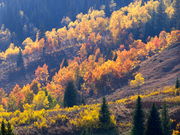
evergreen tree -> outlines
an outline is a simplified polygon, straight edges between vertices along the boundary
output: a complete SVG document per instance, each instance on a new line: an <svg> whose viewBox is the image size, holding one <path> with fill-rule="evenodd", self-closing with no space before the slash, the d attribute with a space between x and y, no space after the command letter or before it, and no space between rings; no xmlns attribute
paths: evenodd
<svg viewBox="0 0 180 135"><path fill-rule="evenodd" d="M99 120L102 127L109 127L109 126L111 123L110 114L108 106L106 102L106 98L104 96L103 101L100 112L99 113Z"/></svg>
<svg viewBox="0 0 180 135"><path fill-rule="evenodd" d="M17 68L23 73L25 73L24 61L23 60L21 48L19 48L19 53L17 59Z"/></svg>
<svg viewBox="0 0 180 135"><path fill-rule="evenodd" d="M171 135L171 130L170 125L171 127L170 120L168 114L167 106L165 105L163 106L162 115L162 123L163 135Z"/></svg>
<svg viewBox="0 0 180 135"><path fill-rule="evenodd" d="M180 30L180 12L179 14L180 10L180 4L179 0L175 0L173 1L173 5L175 12L174 13L173 20L174 24L173 22L175 28L178 30L179 28Z"/></svg>
<svg viewBox="0 0 180 135"><path fill-rule="evenodd" d="M7 128L7 134L5 135L14 135L13 132L12 127L11 129L11 125L8 121Z"/></svg>
<svg viewBox="0 0 180 135"><path fill-rule="evenodd" d="M141 100L140 96L138 96L135 110L133 120L133 126L131 135L143 135L144 133L144 114L142 109Z"/></svg>
<svg viewBox="0 0 180 135"><path fill-rule="evenodd" d="M180 88L180 83L178 78L177 78L175 87L176 89Z"/></svg>
<svg viewBox="0 0 180 135"><path fill-rule="evenodd" d="M82 131L81 135L93 135L92 130L90 128L86 128Z"/></svg>
<svg viewBox="0 0 180 135"><path fill-rule="evenodd" d="M4 121L2 121L1 126L1 135L6 135L6 129Z"/></svg>
<svg viewBox="0 0 180 135"><path fill-rule="evenodd" d="M161 125L161 121L159 115L159 113L155 105L154 103L151 109L150 114L148 119L147 124L145 135L163 135L162 127Z"/></svg>
<svg viewBox="0 0 180 135"><path fill-rule="evenodd" d="M160 0L159 2L160 2L158 9L156 18L155 18L157 22L156 23L157 27L156 25L156 31L158 35L162 30L165 30L166 26L167 14L165 12L166 8L164 2L164 0ZM162 25L159 25L160 24Z"/></svg>
<svg viewBox="0 0 180 135"><path fill-rule="evenodd" d="M82 105L86 105L86 102L84 96L82 94L82 99L81 103Z"/></svg>
<svg viewBox="0 0 180 135"><path fill-rule="evenodd" d="M175 86L176 91L175 92L176 95L178 96L180 92L180 83L178 79L179 78L177 78Z"/></svg>
<svg viewBox="0 0 180 135"><path fill-rule="evenodd" d="M53 108L56 104L57 103L55 98L54 98L50 95L48 95L49 107L49 108Z"/></svg>
<svg viewBox="0 0 180 135"><path fill-rule="evenodd" d="M69 81L65 90L64 97L64 107L74 107L72 106L77 105L77 93L73 82L71 80L70 83Z"/></svg>
<svg viewBox="0 0 180 135"><path fill-rule="evenodd" d="M106 102L106 98L104 96L103 100L103 104L102 102L101 108L99 113L99 117L100 127L97 131L98 134L107 135L117 135L119 134L118 131L115 126L112 122L111 119L111 115L109 110L108 105Z"/></svg>
<svg viewBox="0 0 180 135"><path fill-rule="evenodd" d="M75 77L74 75L75 79L74 83L77 90L80 90L81 88L81 84L84 82L83 77L80 76L79 69L76 69L75 72Z"/></svg>
<svg viewBox="0 0 180 135"><path fill-rule="evenodd" d="M63 63L63 67L67 67L68 66L68 62L66 58Z"/></svg>

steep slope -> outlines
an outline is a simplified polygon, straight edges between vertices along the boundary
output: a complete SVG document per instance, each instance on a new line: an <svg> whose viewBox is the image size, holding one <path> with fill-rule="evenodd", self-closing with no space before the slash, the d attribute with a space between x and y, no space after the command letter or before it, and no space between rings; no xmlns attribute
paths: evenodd
<svg viewBox="0 0 180 135"><path fill-rule="evenodd" d="M176 78L180 76L180 43L178 43L171 46L165 50L149 59L145 61L141 64L139 69L140 70L136 71L142 73L146 80L145 86L142 87L148 89L153 88L157 88L168 85L173 85L175 82Z"/></svg>
<svg viewBox="0 0 180 135"><path fill-rule="evenodd" d="M138 72L142 73L145 79L145 84L141 86L140 91L142 94L147 92L148 93L154 91L155 91L159 88L161 88L165 86L174 85L175 85L176 78L180 76L180 42L169 47L160 53L153 56L149 58L140 64L132 73L133 74L137 73ZM129 88L131 87L127 85L117 90L111 94L107 96L108 98L108 100L113 100L113 101L129 96L133 95L138 93L139 90L134 88ZM96 100L93 102L97 102ZM100 101L100 100L101 99L97 100Z"/></svg>

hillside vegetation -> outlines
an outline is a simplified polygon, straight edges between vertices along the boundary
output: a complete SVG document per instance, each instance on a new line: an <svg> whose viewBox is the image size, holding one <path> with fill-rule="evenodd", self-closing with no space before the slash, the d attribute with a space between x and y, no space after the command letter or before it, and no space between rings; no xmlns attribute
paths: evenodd
<svg viewBox="0 0 180 135"><path fill-rule="evenodd" d="M165 135L165 129L167 129L169 134L178 134L180 120L178 115L180 102L179 90L180 61L179 57L180 51L180 20L179 11L180 6L178 0L142 1L127 2L121 1L90 1L82 0L79 6L73 2L67 1L58 1L54 2L46 1L42 3L38 1L34 3L30 1L25 2L17 0L10 2L2 1L0 4L0 18L7 16L1 23L5 24L0 30L0 47L2 51L0 53L0 120L2 133L23 135L44 134L76 135L96 134L94 135L108 134L157 135L154 133ZM29 6L34 5L34 11L38 14L29 14ZM56 11L64 5L65 6L59 15ZM23 34L22 28L27 28L27 34ZM8 19L11 18L14 23L9 24ZM164 112L163 116L158 114L159 110ZM63 25L57 22L61 17ZM138 125L138 120L145 124ZM157 129L153 129L153 124L156 124ZM10 9L12 3L16 5ZM16 11L20 15L18 20ZM137 126L142 126L142 129L138 129ZM15 22L16 19L21 22L19 26L19 22ZM37 19L40 15L42 19ZM22 24L22 19L26 22ZM102 105L100 104L104 96ZM131 117L133 112L135 117ZM42 10L39 13L40 6ZM137 98L136 109L135 102Z"/></svg>
<svg viewBox="0 0 180 135"><path fill-rule="evenodd" d="M107 15L109 15L115 10L119 9L120 7L127 6L133 0L90 0L92 1L86 0L79 0L73 1L69 0L63 1L65 0L54 0L53 2L48 0L14 0L9 1L5 0L1 0L0 3L0 27L2 25L8 29L11 33L11 41L20 43L20 42L24 40L24 38L29 37L29 36L34 39L37 32L40 31L42 36L43 36L45 31L49 30L55 27L61 27L65 25L70 21L75 19L77 14L81 13L87 13L87 12L90 8L99 10L102 9L106 12ZM0 49L2 49L1 46Z"/></svg>

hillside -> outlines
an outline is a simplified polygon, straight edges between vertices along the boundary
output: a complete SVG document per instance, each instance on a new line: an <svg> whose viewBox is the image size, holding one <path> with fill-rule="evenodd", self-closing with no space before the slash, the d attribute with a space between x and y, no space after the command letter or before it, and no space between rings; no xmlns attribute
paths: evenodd
<svg viewBox="0 0 180 135"><path fill-rule="evenodd" d="M161 42L165 40L162 38L156 39L155 35L160 33L162 29L169 29L174 26L161 27L159 28L158 24L152 22L152 17L155 21L159 22L159 18L153 15L155 14L159 15L161 12L158 6L159 3L157 1L153 2L151 1L146 4L141 6L141 4L137 2L113 12L109 18L103 10L94 10L90 11L86 14L81 13L77 15L76 20L69 22L68 26L57 29L52 29L52 31L46 31L45 36L41 38L39 33L36 34L36 39L34 40L29 37L26 38L22 43L22 48L16 47L20 45L11 44L8 49L0 53L0 69L1 73L0 78L1 87L9 92L13 88L15 84L19 84L22 86L26 84L31 82L34 77L34 71L40 66L47 64L49 68L49 72L50 76L49 81L51 81L53 75L59 70L59 66L63 59L69 59L73 60L76 56L79 57L81 63L90 57L91 55L96 57L96 63L100 57L107 64L108 59L112 61L112 57L116 57L120 50L127 49L131 46L141 46L141 44L148 44L147 50L141 49L150 55L150 51L158 50L158 47L166 44L167 43L160 44L155 41ZM154 41L150 41L148 42L144 41L149 35L154 37ZM159 29L154 29L153 35L150 30L146 27L153 27ZM26 70L24 75L19 72L23 67ZM22 58L18 57L19 49L22 51ZM22 59L22 65L17 64L18 59ZM166 20L171 22L176 20L169 18L171 19ZM169 39L165 37L166 42L174 39ZM155 47L151 49L151 42ZM170 13L166 13L166 17L170 15ZM13 79L17 74L19 74L17 78ZM144 42L139 42L139 38ZM168 4L165 6L172 5L174 4ZM134 14L130 13L135 10ZM159 9L159 13L155 11ZM119 48L120 44L123 48ZM132 62L128 60L124 62ZM101 76L105 74L107 73L102 73ZM128 25L125 24L126 20ZM144 56L137 56L140 57L146 57ZM4 33L9 33L5 32L1 31ZM132 65L136 63L131 63ZM115 89L119 87L118 85ZM120 75L119 73L116 74Z"/></svg>
<svg viewBox="0 0 180 135"><path fill-rule="evenodd" d="M175 84L176 79L180 74L180 44L178 43L171 46L164 50L160 53L153 56L144 61L136 68L134 70L131 74L132 75L138 72L142 73L145 79L145 83L140 87L140 90L135 88L131 88L128 84L121 88L122 89L117 89L116 91L109 95L107 95L107 99L110 101L114 101L128 96L128 97L138 93L138 91L143 94L145 93L157 91L157 89L160 89L165 86L171 86ZM98 99L99 102L102 99Z"/></svg>
<svg viewBox="0 0 180 135"><path fill-rule="evenodd" d="M163 86L173 85L175 82L175 78L179 76L180 74L180 43L176 43L163 51L159 54L158 54L147 60L140 65L140 67L137 72L138 72L142 73L146 80L145 86L143 88L149 89L154 88L160 88ZM159 83L160 82L162 83Z"/></svg>
<svg viewBox="0 0 180 135"><path fill-rule="evenodd" d="M47 111L43 110L38 111L34 111L34 116L27 117L24 121L21 121L20 118L23 118L26 113L31 113L31 110L26 110L22 113L17 118L15 113L12 117L11 121L15 119L18 123L15 129L15 133L17 133L20 135L26 134L31 135L38 134L47 135L45 134L54 135L58 134L61 135L67 134L68 135L77 135L81 133L83 127L97 127L96 122L98 118L99 104L90 104L92 105L87 105L75 106L71 108L58 108L51 110ZM174 123L179 123L180 119L179 115L180 111L179 104L180 106L179 96L174 96L174 87L168 87L166 88L155 91L157 92L150 92L141 95L142 98L143 108L147 117L148 112L153 103L155 103L159 110L162 111L162 105L166 102L167 106L168 106L170 118L176 122ZM138 95L133 96L125 97L118 100L112 101L114 102L109 102L109 107L112 115L115 117L120 134L126 135L130 133L132 117L133 110L135 105L135 101ZM23 126L25 122L33 120L33 117L39 118L39 122L33 125L31 123L26 125L26 130Z"/></svg>
<svg viewBox="0 0 180 135"><path fill-rule="evenodd" d="M35 74L35 70L39 67L37 66L41 66L46 63L49 67L49 72L51 73L51 77L59 70L60 66L60 64L63 60L64 59L71 59L75 56L76 56L79 49L79 47L70 47L59 51L52 54L47 54L44 59L41 54L36 54L35 57L32 55L28 56L24 56L24 60L26 71L26 75L23 75L19 69L18 70L16 61L17 57L16 58L12 58L12 57L8 59L0 61L0 71L1 69L0 84L1 88L3 88L8 92L10 92L13 87L17 84L18 84L21 86L22 86L31 82L35 77L34 72ZM31 61L28 60L31 59ZM54 59L53 60L53 61L50 60ZM38 55L39 57L36 56Z"/></svg>
<svg viewBox="0 0 180 135"><path fill-rule="evenodd" d="M30 0L0 0L0 127L0 135L91 135L179 135L180 131L180 119L179 115L180 111L180 43L180 3L176 0L109 0L79 0L75 1L69 0L40 0L36 1Z"/></svg>

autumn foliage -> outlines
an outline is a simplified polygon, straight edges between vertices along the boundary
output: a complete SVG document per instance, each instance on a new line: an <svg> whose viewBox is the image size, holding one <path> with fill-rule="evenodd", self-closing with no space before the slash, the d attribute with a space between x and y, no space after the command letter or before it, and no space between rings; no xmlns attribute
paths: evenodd
<svg viewBox="0 0 180 135"><path fill-rule="evenodd" d="M24 40L22 44L24 49L17 47L13 44L5 51L0 53L0 57L6 64L10 61L16 61L20 50L22 50L22 58L25 69L31 63L39 61L43 63L42 66L37 67L33 81L24 86L16 85L14 87L8 95L0 88L0 102L6 110L13 111L20 109L22 112L24 104L33 104L34 109L38 110L44 108L49 108L52 101L55 103L62 104L64 92L68 82L73 81L80 97L84 96L86 97L95 95L97 96L104 95L113 91L121 86L120 80L125 78L127 74L137 67L141 62L158 53L170 46L179 42L180 40L180 31L177 29L170 32L162 31L155 31L159 34L151 36L146 36L152 34L148 28L152 26L157 27L151 20L159 20L155 17L160 13L159 8L161 3L157 1L148 1L143 4L140 2L135 2L112 13L110 17L106 17L104 10L96 10L90 9L87 14L79 13L74 21L69 20L66 26L58 29L53 28L51 31L46 31L44 37L40 37L39 33L37 33L35 41L29 37ZM69 48L73 49L73 47L79 47L76 56L70 59L67 56L66 66L59 66L58 72L52 75L50 68L46 63L46 56L51 56L62 53L65 49ZM143 79L138 73L135 80L131 81L132 86L137 87L144 83ZM169 8L166 4L165 13L169 16L173 16L173 12L176 12L172 5ZM121 82L128 82L128 78ZM57 65L61 63L54 62ZM171 21L171 17L167 20ZM49 59L53 61L55 59Z"/></svg>

